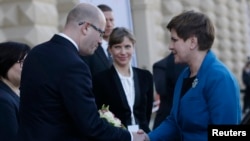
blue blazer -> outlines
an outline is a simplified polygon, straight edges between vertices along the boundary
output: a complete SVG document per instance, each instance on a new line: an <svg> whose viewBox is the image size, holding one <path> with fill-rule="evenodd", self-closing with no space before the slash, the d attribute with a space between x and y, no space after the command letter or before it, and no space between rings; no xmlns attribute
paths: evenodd
<svg viewBox="0 0 250 141"><path fill-rule="evenodd" d="M19 97L4 83L0 80L0 140L5 141L14 141L16 137L18 128L19 120L19 116L18 112L19 108Z"/></svg>
<svg viewBox="0 0 250 141"><path fill-rule="evenodd" d="M181 98L180 97L183 81L183 79L189 77L190 71L188 67L183 71L178 79L175 89L173 107L169 116L165 119L161 125L149 134L150 140L153 141L168 141L174 138L179 136L185 141L208 141L207 133L208 135L207 129L209 124L240 124L241 120L240 93L239 85L235 77L225 65L220 61L216 57L211 51L209 51L203 61L196 77L198 81L187 91L185 95Z"/></svg>
<svg viewBox="0 0 250 141"><path fill-rule="evenodd" d="M25 60L22 72L20 102L20 122L19 139L22 141L91 141L95 140L110 141L130 141L131 137L129 132L123 129L114 127L99 117L98 109L97 109L94 96L92 92L92 80L89 68L81 58L75 46L68 40L56 34L50 41L41 44L33 48Z"/></svg>
<svg viewBox="0 0 250 141"><path fill-rule="evenodd" d="M94 94L96 98L96 101L98 108L101 108L103 104L108 105L110 110L114 113L116 117L118 117L125 126L131 125L131 111L127 101L126 95L120 79L117 72L113 65L111 68L99 73L93 77L93 88ZM152 75L149 71L140 69L138 68L132 67L133 73L134 74L133 78L134 82L135 100L134 104L133 111L135 118L136 124L138 124L141 129L148 133L150 131L149 127L149 123L152 111L153 99L153 80Z"/></svg>

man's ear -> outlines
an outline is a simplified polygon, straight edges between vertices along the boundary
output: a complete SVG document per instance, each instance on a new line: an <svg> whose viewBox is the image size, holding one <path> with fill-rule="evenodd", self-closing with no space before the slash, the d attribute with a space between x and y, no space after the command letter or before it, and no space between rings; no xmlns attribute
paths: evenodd
<svg viewBox="0 0 250 141"><path fill-rule="evenodd" d="M85 22L81 27L81 31L83 35L86 35L88 31L89 25L89 24Z"/></svg>

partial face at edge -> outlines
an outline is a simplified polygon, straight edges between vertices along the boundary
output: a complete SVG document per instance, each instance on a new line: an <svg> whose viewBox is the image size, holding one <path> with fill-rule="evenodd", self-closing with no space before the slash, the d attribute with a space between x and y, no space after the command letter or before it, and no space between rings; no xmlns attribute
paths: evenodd
<svg viewBox="0 0 250 141"><path fill-rule="evenodd" d="M112 11L107 11L102 13L104 14L106 21L105 32L104 37L109 37L114 27L114 16Z"/></svg>
<svg viewBox="0 0 250 141"><path fill-rule="evenodd" d="M23 62L27 55L28 54L26 54L23 60L21 60L17 62L8 70L7 75L8 80L15 86L18 87L20 86L21 76L22 66Z"/></svg>

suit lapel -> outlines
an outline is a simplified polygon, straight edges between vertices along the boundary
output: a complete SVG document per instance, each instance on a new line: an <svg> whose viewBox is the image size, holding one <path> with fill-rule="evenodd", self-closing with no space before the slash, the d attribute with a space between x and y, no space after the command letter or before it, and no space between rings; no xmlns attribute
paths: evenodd
<svg viewBox="0 0 250 141"><path fill-rule="evenodd" d="M130 110L127 100L126 95L124 90L120 79L117 72L114 67L113 65L111 68L111 74L113 75L112 79L113 78L118 91L118 93L122 102L123 107L124 107Z"/></svg>
<svg viewBox="0 0 250 141"><path fill-rule="evenodd" d="M107 66L111 66L110 65L109 61L102 47L100 46L98 46L97 50L95 52L100 59L103 63L104 64Z"/></svg>
<svg viewBox="0 0 250 141"><path fill-rule="evenodd" d="M176 83L174 94L173 108L175 119L177 120L179 112L179 107L181 99L181 92L183 83L183 79L187 77L188 77L189 72L189 69L184 71L186 73L181 74Z"/></svg>
<svg viewBox="0 0 250 141"><path fill-rule="evenodd" d="M139 103L140 99L139 101L140 95L140 89L138 88L140 88L139 84L140 86L139 77L136 70L133 68L132 67L133 73L134 77L133 75L134 82L135 94L134 103L134 107L136 107Z"/></svg>

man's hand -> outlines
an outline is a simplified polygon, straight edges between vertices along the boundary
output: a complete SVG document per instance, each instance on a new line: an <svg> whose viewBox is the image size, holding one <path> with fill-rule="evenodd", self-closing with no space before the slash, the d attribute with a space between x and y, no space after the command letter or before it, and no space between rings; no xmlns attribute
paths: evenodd
<svg viewBox="0 0 250 141"><path fill-rule="evenodd" d="M146 133L145 135L145 141L150 141L150 139L148 135Z"/></svg>
<svg viewBox="0 0 250 141"><path fill-rule="evenodd" d="M148 136L143 130L140 129L136 132L132 132L133 136L133 141L150 141L149 137Z"/></svg>
<svg viewBox="0 0 250 141"><path fill-rule="evenodd" d="M133 137L133 141L145 141L146 138L145 138L144 134L139 134L135 132L132 132Z"/></svg>

